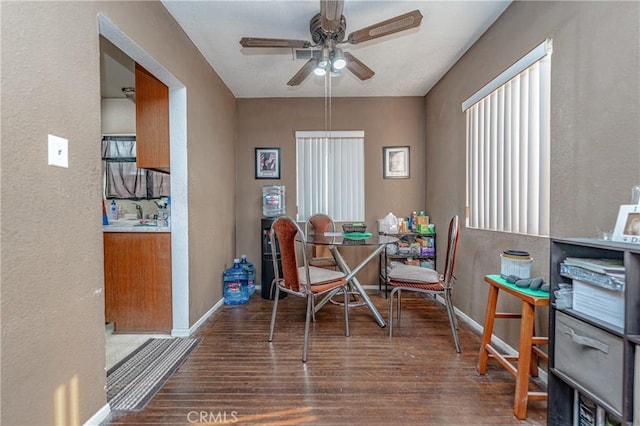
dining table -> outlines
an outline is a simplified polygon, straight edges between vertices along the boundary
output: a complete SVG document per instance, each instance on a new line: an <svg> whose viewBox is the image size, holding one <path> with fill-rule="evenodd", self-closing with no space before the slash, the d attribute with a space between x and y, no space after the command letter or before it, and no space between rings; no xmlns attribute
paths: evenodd
<svg viewBox="0 0 640 426"><path fill-rule="evenodd" d="M384 319L367 294L365 289L356 277L359 272L385 249L387 244L394 243L398 241L397 237L379 234L365 234L351 235L338 232L326 232L324 233L314 234L308 235L305 243L309 245L322 246L327 246L341 271L345 273L345 278L350 287L350 295L355 295L361 300L355 303L350 300L342 301L350 306L366 306L370 310L380 327L383 328L387 325ZM340 251L356 247L363 247L372 248L371 252L355 266L351 267L345 260ZM339 289L335 289L316 304L315 308L315 312L317 312L338 293Z"/></svg>

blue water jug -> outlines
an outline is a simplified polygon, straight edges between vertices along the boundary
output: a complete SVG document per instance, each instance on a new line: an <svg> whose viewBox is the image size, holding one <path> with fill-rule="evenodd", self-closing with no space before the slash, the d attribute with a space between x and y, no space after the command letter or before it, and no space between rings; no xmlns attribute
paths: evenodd
<svg viewBox="0 0 640 426"><path fill-rule="evenodd" d="M248 262L247 257L244 253L241 257L241 265L247 273L248 287L248 295L249 297L255 293L255 276L256 276L254 263Z"/></svg>
<svg viewBox="0 0 640 426"><path fill-rule="evenodd" d="M238 305L246 303L249 299L248 290L248 276L246 271L240 264L240 259L234 259L234 265L230 268L226 269L223 274L223 295L224 303L228 305Z"/></svg>

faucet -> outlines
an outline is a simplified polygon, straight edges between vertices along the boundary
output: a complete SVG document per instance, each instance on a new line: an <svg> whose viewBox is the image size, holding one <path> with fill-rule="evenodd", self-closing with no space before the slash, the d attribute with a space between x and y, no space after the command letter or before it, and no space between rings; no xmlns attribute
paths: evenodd
<svg viewBox="0 0 640 426"><path fill-rule="evenodd" d="M132 203L135 205L137 216L138 219L143 219L143 211L141 205L136 203Z"/></svg>

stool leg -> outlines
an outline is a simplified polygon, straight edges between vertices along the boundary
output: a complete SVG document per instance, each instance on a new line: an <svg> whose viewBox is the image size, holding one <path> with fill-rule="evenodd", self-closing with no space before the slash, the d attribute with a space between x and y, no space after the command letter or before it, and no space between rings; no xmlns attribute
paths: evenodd
<svg viewBox="0 0 640 426"><path fill-rule="evenodd" d="M520 340L517 367L516 385L514 403L514 414L519 419L525 419L527 410L529 377L531 357L532 353L532 341L534 321L534 307L532 304L522 301L522 312L520 332Z"/></svg>
<svg viewBox="0 0 640 426"><path fill-rule="evenodd" d="M531 356L529 373L531 377L538 377L538 356L533 350L534 345L532 344ZM532 328L532 336L536 337L535 322L535 314L534 317L534 322ZM535 306L534 309L535 311Z"/></svg>
<svg viewBox="0 0 640 426"><path fill-rule="evenodd" d="M485 320L483 334L479 354L479 358L477 367L479 374L484 375L487 369L488 356L488 352L486 348L491 342L491 339L494 322L498 296L498 287L491 285L489 287L488 297L485 315Z"/></svg>

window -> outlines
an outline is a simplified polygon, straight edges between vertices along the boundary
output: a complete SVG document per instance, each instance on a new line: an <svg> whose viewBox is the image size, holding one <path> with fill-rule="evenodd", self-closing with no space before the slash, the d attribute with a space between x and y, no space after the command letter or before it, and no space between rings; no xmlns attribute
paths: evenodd
<svg viewBox="0 0 640 426"><path fill-rule="evenodd" d="M305 221L312 215L318 213L324 213L332 217L335 221L346 222L364 222L364 131L327 132L323 131L311 132L303 132L297 131L296 136L297 166L297 204L298 208L297 217L298 221Z"/></svg>
<svg viewBox="0 0 640 426"><path fill-rule="evenodd" d="M105 199L130 199L134 200L147 199L152 199L170 196L170 176L162 173L137 168L136 162L136 153L135 136L104 136L102 142L102 152L104 176L104 183Z"/></svg>
<svg viewBox="0 0 640 426"><path fill-rule="evenodd" d="M551 40L547 40L532 51L463 103L463 109L466 113L467 149L467 208L466 227L544 236L549 236L550 162L550 80Z"/></svg>

